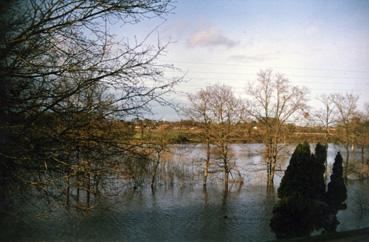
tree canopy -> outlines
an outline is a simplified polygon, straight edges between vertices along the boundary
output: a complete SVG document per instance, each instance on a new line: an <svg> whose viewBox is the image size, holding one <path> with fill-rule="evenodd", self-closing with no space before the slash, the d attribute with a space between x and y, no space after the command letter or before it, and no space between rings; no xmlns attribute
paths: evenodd
<svg viewBox="0 0 369 242"><path fill-rule="evenodd" d="M310 150L310 146L306 141L302 144L299 144L292 155L288 166L282 179L278 192L278 196L280 199L274 208L270 225L279 238L302 236L309 235L312 230L324 227L328 231L334 231L338 223L336 216L337 210L343 208L342 203L346 198L346 189L344 184L342 174L342 158L338 152L334 165L331 180L328 186L328 191L326 192L324 179L325 167L325 162L327 154L327 145L322 145L318 143L315 148L315 154L311 154Z"/></svg>

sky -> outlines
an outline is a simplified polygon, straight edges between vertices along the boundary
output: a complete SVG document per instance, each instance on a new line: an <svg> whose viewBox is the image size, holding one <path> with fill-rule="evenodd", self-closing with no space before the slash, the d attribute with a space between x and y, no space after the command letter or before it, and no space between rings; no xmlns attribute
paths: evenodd
<svg viewBox="0 0 369 242"><path fill-rule="evenodd" d="M161 43L170 42L164 55L159 58L160 63L172 64L181 71L168 71L165 75L172 76L185 74L184 81L176 87L177 94L171 96L173 102L186 104L186 93L192 93L212 84L224 84L232 87L237 96L244 97L247 84L256 80L256 74L259 70L272 68L275 72L283 73L290 81L292 85L303 86L309 89L310 105L316 108L318 104L316 98L323 94L350 92L360 96L359 107L369 102L369 0L328 0L324 1L290 0L281 1L265 0L178 0L172 4L176 7L164 18L151 19L131 26L122 26L113 30L118 34L142 39L151 33L147 43L156 44L159 38ZM154 107L155 114L152 118L174 120L184 118L168 108Z"/></svg>

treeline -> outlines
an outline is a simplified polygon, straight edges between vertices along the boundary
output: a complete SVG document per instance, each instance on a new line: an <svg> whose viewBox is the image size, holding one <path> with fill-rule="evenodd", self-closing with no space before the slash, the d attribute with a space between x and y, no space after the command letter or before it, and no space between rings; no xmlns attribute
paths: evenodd
<svg viewBox="0 0 369 242"><path fill-rule="evenodd" d="M257 141L264 144L264 157L268 177L267 182L269 186L273 184L276 168L280 162L282 152L288 143L296 143L302 140L318 141L325 144L335 143L344 147L345 154L344 165L344 175L346 179L351 172L359 173L362 178L367 171L368 162L366 153L369 143L369 103L363 113L359 111L357 105L359 97L352 94L334 94L320 97L321 108L313 109L308 106L307 90L293 85L289 81L283 74L275 73L271 70L261 70L257 75L257 80L250 84L244 95L240 97L236 97L231 87L223 85L215 85L204 88L193 94L187 95L190 105L186 108L185 115L195 121L199 130L200 143L206 143L209 151L211 145L218 146L223 153L223 158L224 167L228 167L229 157L229 145L237 141L237 138L241 140ZM361 151L360 167L357 167L357 163L353 164L356 157L352 157L358 147ZM206 170L210 161L206 158L204 174L208 174ZM320 131L315 134L311 131Z"/></svg>
<svg viewBox="0 0 369 242"><path fill-rule="evenodd" d="M130 121L120 121L127 125L136 138L145 138L145 134L152 133L159 135L162 130L171 136L170 142L173 144L198 143L202 143L201 135L203 124L199 122L189 119L185 119L177 121L168 121L145 119L136 120ZM310 143L325 143L327 140L326 128L313 123L310 123L305 126L300 126L296 124L290 123L284 128L289 132L285 132L284 139L286 143L294 144L299 143L302 139ZM255 121L246 121L239 124L235 124L235 129L239 130L239 132L231 137L233 143L263 143L263 125ZM341 143L341 139L342 131L341 127L332 126L329 129L328 143L337 144ZM360 124L361 129L368 125L366 120ZM362 144L356 143L355 146L360 149L362 148ZM357 123L353 123L353 125L357 125ZM367 144L364 144L364 149Z"/></svg>

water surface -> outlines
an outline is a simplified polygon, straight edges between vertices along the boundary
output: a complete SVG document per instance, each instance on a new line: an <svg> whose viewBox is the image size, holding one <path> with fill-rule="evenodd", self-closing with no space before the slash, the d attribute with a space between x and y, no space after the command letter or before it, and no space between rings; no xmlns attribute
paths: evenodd
<svg viewBox="0 0 369 242"><path fill-rule="evenodd" d="M176 173L187 174L183 177L178 176L168 182L165 176L159 177L157 189L153 192L148 186L135 190L127 189L118 195L104 198L89 212L80 212L57 207L50 210L46 209L36 209L31 203L25 202L22 207L8 212L1 220L0 241L12 240L17 241L24 240L39 241L43 240L86 241L263 241L276 239L269 226L273 207L276 201L276 190L266 190L265 181L266 176L262 159L262 145L236 144L232 146L234 160L244 180L243 184L231 182L229 192L224 192L221 173L211 174L208 187L204 192L201 183L201 174L202 160L205 154L203 145L181 145L171 146L172 154L167 156L161 167L162 174L176 166ZM357 181L349 181L347 185L348 191L348 209L339 212L337 216L340 224L336 230L341 231L360 228L369 226L368 198L369 186ZM292 148L286 151L286 161L281 164L275 180L277 188L284 169L287 164L288 156ZM328 160L331 165L338 147L330 146L328 152ZM216 165L211 168L216 170Z"/></svg>

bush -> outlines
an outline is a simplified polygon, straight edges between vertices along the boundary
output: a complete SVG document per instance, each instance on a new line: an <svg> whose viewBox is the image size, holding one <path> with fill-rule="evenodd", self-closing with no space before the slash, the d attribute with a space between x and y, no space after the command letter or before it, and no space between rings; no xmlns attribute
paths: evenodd
<svg viewBox="0 0 369 242"><path fill-rule="evenodd" d="M338 152L335 158L335 162L334 162L332 175L331 175L329 184L328 185L328 189L326 195L326 202L329 204L332 209L338 211L338 210L346 208L346 206L344 202L347 198L347 192L343 177L342 157L340 153L341 152Z"/></svg>
<svg viewBox="0 0 369 242"><path fill-rule="evenodd" d="M311 154L310 150L310 146L306 141L302 144L299 144L292 155L288 166L283 177L278 191L279 201L273 210L273 216L270 225L273 230L276 234L278 238L284 238L309 235L312 230L322 227L332 229L337 225L335 218L335 214L331 214L331 210L325 200L325 184L324 180L325 164L327 153L327 146L317 143L315 150L315 154Z"/></svg>

